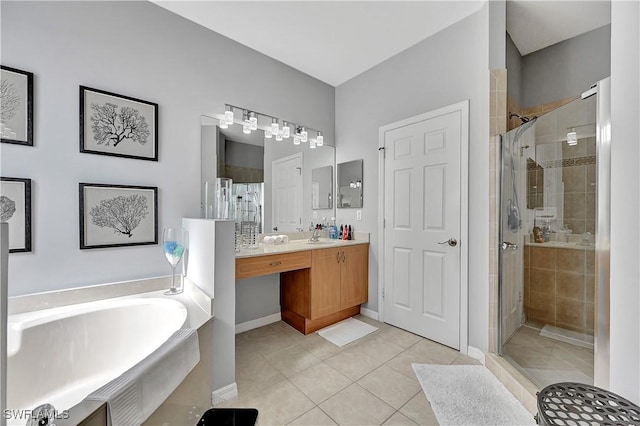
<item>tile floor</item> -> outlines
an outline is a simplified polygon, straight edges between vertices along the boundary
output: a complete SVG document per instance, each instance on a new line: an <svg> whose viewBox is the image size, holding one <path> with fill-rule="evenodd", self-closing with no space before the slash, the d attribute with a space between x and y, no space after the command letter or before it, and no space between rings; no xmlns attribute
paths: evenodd
<svg viewBox="0 0 640 426"><path fill-rule="evenodd" d="M239 396L216 407L253 407L259 410L258 425L438 425L429 403L426 399L414 374L410 363L454 364L480 364L476 361L454 350L402 330L361 316L355 318L376 326L379 330L341 348L327 341L315 333L304 336L282 321L236 335L236 378Z"/></svg>
<svg viewBox="0 0 640 426"><path fill-rule="evenodd" d="M539 335L539 329L523 325L511 338L506 345L506 358L510 358L518 364L536 385L543 388L550 384L565 381L593 384L594 370L593 371L594 361L593 350L580 347L545 337Z"/></svg>

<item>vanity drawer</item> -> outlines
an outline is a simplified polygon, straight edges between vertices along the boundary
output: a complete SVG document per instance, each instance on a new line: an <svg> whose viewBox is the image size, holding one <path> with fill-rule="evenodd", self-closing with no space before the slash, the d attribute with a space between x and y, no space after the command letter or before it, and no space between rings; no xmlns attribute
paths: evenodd
<svg viewBox="0 0 640 426"><path fill-rule="evenodd" d="M239 258L236 259L236 279L240 279L277 273L307 268L311 268L311 250L301 251L253 257Z"/></svg>

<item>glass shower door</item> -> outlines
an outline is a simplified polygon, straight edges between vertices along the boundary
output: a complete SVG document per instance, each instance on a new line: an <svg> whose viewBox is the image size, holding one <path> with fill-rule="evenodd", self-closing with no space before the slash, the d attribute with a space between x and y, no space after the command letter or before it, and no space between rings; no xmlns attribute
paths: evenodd
<svg viewBox="0 0 640 426"><path fill-rule="evenodd" d="M499 340L501 354L503 354L502 347L524 322L523 305L524 288L523 263L524 236L526 235L525 218L527 211L527 161L534 146L535 130L535 119L501 136L501 170L499 238L500 244L499 252L500 284L500 328Z"/></svg>

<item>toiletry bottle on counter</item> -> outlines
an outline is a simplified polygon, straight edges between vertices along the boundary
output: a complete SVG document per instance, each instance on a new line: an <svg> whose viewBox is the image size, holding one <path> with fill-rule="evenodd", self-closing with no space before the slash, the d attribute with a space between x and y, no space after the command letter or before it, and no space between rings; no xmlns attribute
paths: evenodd
<svg viewBox="0 0 640 426"><path fill-rule="evenodd" d="M352 229L350 224L348 227L348 231L347 240L352 240Z"/></svg>
<svg viewBox="0 0 640 426"><path fill-rule="evenodd" d="M347 240L348 238L348 227L349 226L345 225L344 226L342 237L343 240Z"/></svg>

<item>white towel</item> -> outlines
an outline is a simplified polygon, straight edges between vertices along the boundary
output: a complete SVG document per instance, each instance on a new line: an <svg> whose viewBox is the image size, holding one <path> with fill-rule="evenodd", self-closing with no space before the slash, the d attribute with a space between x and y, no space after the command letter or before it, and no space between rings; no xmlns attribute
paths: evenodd
<svg viewBox="0 0 640 426"><path fill-rule="evenodd" d="M282 237L283 236L279 235L275 237L275 244L281 244L283 241Z"/></svg>
<svg viewBox="0 0 640 426"><path fill-rule="evenodd" d="M120 376L87 396L86 400L95 400L107 402L108 416L108 426L133 425L138 425L144 422L181 383L200 360L198 335L196 329L182 329L177 331L155 351L142 361Z"/></svg>
<svg viewBox="0 0 640 426"><path fill-rule="evenodd" d="M274 237L270 236L265 236L263 240L263 244L273 244L275 240Z"/></svg>
<svg viewBox="0 0 640 426"><path fill-rule="evenodd" d="M286 235L282 235L283 244L284 243L288 243L289 241L289 237Z"/></svg>

